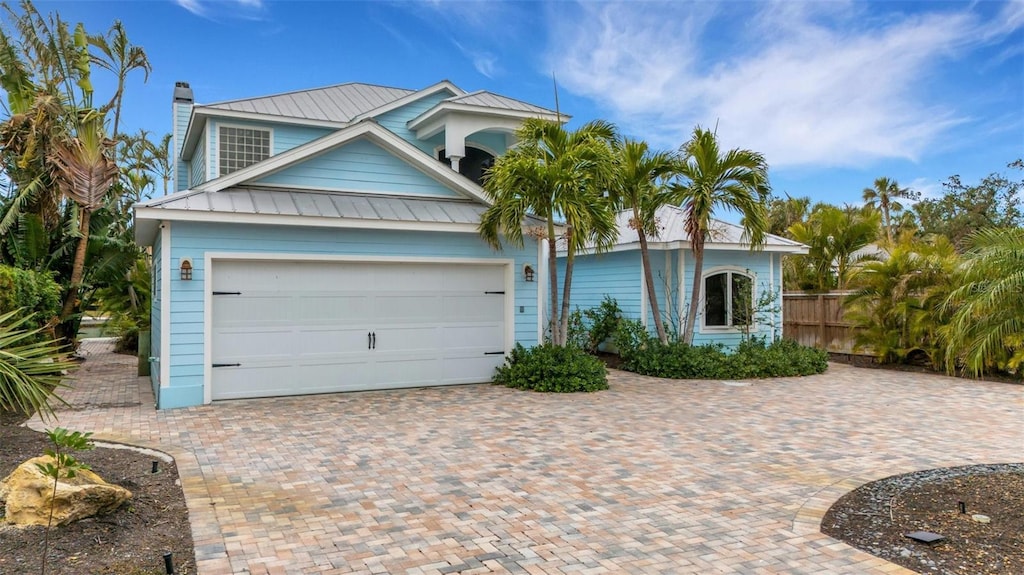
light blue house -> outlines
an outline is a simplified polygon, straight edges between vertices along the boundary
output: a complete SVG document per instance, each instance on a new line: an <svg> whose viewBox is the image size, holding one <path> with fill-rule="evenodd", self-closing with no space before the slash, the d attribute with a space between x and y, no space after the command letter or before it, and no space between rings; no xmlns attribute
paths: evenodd
<svg viewBox="0 0 1024 575"><path fill-rule="evenodd" d="M741 226L715 220L705 245L699 305L693 340L693 344L719 343L732 347L746 334L764 336L771 340L782 336L782 257L787 254L807 254L806 245L781 237L769 234L762 250L753 252L744 240ZM578 254L575 260L571 289L571 305L584 309L598 306L606 295L615 298L625 317L642 320L651 333L655 332L655 319L649 306L637 232L629 226L631 211L618 213L617 224L620 236L609 252ZM648 238L653 277L662 322L678 335L683 333L689 304L694 272L690 242L684 226L684 210L668 205L656 213L659 229L658 238ZM754 302L755 312L751 322L744 321L745 302ZM563 256L559 261L560 273L564 274L565 261Z"/></svg>
<svg viewBox="0 0 1024 575"><path fill-rule="evenodd" d="M534 345L542 335L543 282L532 281L540 250L530 238L523 249L491 250L476 233L480 217L488 204L479 185L480 175L512 142L512 132L528 117L559 119L553 111L488 92L468 93L447 81L417 91L355 83L206 105L195 105L189 85L180 82L174 90L174 193L136 206L137 240L153 252L152 378L159 408L199 405L213 400L488 381L514 344Z"/></svg>

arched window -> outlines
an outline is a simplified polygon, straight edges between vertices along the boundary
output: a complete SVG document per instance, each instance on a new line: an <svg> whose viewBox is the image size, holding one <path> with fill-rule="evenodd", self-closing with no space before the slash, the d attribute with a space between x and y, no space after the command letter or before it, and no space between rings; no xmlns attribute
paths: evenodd
<svg viewBox="0 0 1024 575"><path fill-rule="evenodd" d="M487 170L493 166L495 157L490 153L486 151L466 144L466 156L459 161L459 172L479 185L483 185L483 178ZM450 167L451 163L446 154L446 150L443 148L438 151L437 159L443 162Z"/></svg>
<svg viewBox="0 0 1024 575"><path fill-rule="evenodd" d="M704 326L714 328L729 328L750 325L753 320L753 278L745 272L731 270L712 273L704 277L704 295L705 301Z"/></svg>

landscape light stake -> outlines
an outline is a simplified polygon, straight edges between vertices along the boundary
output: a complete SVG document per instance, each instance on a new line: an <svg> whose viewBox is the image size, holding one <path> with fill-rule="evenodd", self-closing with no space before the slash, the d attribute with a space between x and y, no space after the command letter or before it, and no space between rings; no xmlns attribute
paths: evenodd
<svg viewBox="0 0 1024 575"><path fill-rule="evenodd" d="M163 555L165 570L167 575L174 575L173 554L172 552L168 552Z"/></svg>
<svg viewBox="0 0 1024 575"><path fill-rule="evenodd" d="M158 461L154 460L153 462L152 460L152 468L151 473L156 474L154 473L158 473L159 469L159 465Z"/></svg>
<svg viewBox="0 0 1024 575"><path fill-rule="evenodd" d="M962 514L966 514L966 507L965 502L961 501L958 502L959 513Z"/></svg>

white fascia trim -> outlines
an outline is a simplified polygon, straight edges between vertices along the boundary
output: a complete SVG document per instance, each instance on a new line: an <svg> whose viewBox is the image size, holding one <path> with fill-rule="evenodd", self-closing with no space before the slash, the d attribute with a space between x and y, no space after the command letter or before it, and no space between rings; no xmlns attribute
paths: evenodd
<svg viewBox="0 0 1024 575"><path fill-rule="evenodd" d="M557 121L561 118L562 123L568 122L570 117L564 114L545 113L495 108L444 101L440 103L413 119L407 122L407 127L414 132L431 121L452 112L459 112L479 116L521 120L533 118L540 118L551 121Z"/></svg>
<svg viewBox="0 0 1024 575"><path fill-rule="evenodd" d="M362 229L468 233L478 233L478 224L472 223L430 222L413 222L291 215L273 214L259 214L224 212L185 210L174 210L159 208L137 208L136 219L158 219L166 221L183 221L234 224L246 224Z"/></svg>
<svg viewBox="0 0 1024 575"><path fill-rule="evenodd" d="M160 226L161 242L161 282L160 291L161 303L160 316L161 328L159 372L160 388L170 387L171 346L171 222L162 222Z"/></svg>
<svg viewBox="0 0 1024 575"><path fill-rule="evenodd" d="M400 197L412 199L419 199L442 200L464 203L468 203L468 200L463 196L455 196L435 194L415 194L387 191L374 191L370 192L363 190L356 190L349 188L338 188L323 186L309 186L261 182L257 188L283 189L284 190L315 193L319 192L338 193L342 193L351 195L372 196Z"/></svg>
<svg viewBox="0 0 1024 575"><path fill-rule="evenodd" d="M269 158L261 162L219 178L197 187L199 191L216 192L263 177L284 169L301 161L324 153L362 137L366 137L436 180L486 205L490 205L481 187L431 157L418 148L389 131L375 122L364 121L357 124Z"/></svg>
<svg viewBox="0 0 1024 575"><path fill-rule="evenodd" d="M197 123L199 118L208 119L224 118L282 124L336 129L340 129L349 126L351 122L342 122L318 120L264 114L258 113L219 109L195 105L192 110L189 124L185 134L184 151L190 154L199 141L199 135L192 130L193 125Z"/></svg>
<svg viewBox="0 0 1024 575"><path fill-rule="evenodd" d="M576 255L591 255L603 253L610 253L634 250L639 250L639 243L630 242L615 245L600 252L590 247L581 249ZM723 243L708 243L704 245L706 251L751 251L749 244ZM664 250L691 249L690 241L672 241L670 242L652 242L647 245L650 250ZM759 252L764 253L805 254L809 251L806 247L789 246L764 246ZM564 254L564 249L559 249L560 256Z"/></svg>
<svg viewBox="0 0 1024 575"><path fill-rule="evenodd" d="M466 95L466 92L446 79L442 81L407 95L378 108L363 113L354 117L352 121L354 123L367 118L377 117L416 101L424 97L446 90L452 93L456 96L461 96Z"/></svg>

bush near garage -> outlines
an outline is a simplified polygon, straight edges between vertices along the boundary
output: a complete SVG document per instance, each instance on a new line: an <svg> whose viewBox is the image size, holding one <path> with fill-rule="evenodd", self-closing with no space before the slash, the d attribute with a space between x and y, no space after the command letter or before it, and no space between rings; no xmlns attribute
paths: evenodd
<svg viewBox="0 0 1024 575"><path fill-rule="evenodd" d="M517 343L505 364L497 369L493 382L513 388L544 392L570 393L575 392L590 392L608 389L607 375L604 363L599 359L576 347L570 346L565 347L545 344L527 348Z"/></svg>
<svg viewBox="0 0 1024 575"><path fill-rule="evenodd" d="M615 343L623 360L622 369L643 375L676 379L730 379L801 376L822 373L826 370L828 357L826 351L804 346L789 340L778 340L769 344L763 339L754 337L744 339L733 353L728 352L723 345L706 344L699 346L688 345L680 341L663 344L656 338L650 336L644 326L637 320L623 320L615 336Z"/></svg>

